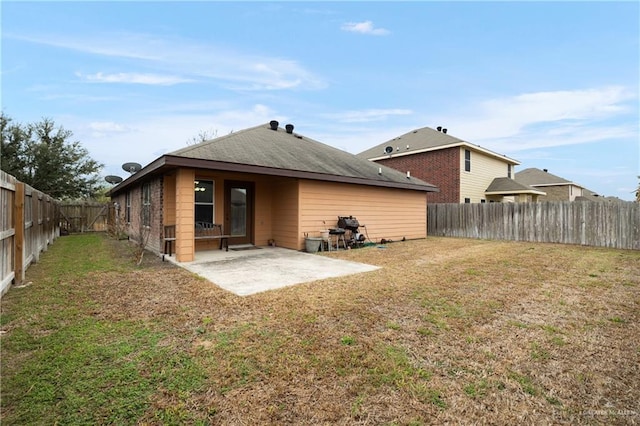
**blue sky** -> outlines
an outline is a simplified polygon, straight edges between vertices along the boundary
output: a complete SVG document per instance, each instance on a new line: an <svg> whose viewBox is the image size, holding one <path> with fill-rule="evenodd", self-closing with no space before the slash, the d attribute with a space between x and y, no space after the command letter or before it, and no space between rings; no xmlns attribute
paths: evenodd
<svg viewBox="0 0 640 426"><path fill-rule="evenodd" d="M531 167L543 168L600 194L631 200L640 174L639 94L640 8L638 2L104 2L1 2L2 26L2 111L19 123L32 123L48 117L72 132L94 159L106 164L102 174L127 175L120 165L133 161L145 165L161 155L183 147L201 133L223 135L273 120L294 124L296 132L355 154L419 127L448 127L449 134L521 161L516 171Z"/></svg>

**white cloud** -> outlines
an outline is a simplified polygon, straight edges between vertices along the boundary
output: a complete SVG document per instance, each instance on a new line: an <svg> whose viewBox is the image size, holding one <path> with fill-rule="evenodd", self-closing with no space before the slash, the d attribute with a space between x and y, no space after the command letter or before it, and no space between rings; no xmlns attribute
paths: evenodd
<svg viewBox="0 0 640 426"><path fill-rule="evenodd" d="M408 115L412 114L414 111L407 109L368 109L366 110L358 110L346 111L333 114L325 114L324 116L333 120L344 123L374 122L387 119L389 116Z"/></svg>
<svg viewBox="0 0 640 426"><path fill-rule="evenodd" d="M137 117L127 121L116 122L106 121L80 122L77 117L65 117L63 121L71 128L77 129L74 134L90 152L91 157L106 165L102 172L105 175L111 174L125 176L120 166L126 162L137 162L145 166L163 154L185 147L188 141L203 131L215 132L219 136L265 123L275 118L284 122L288 117L279 116L271 107L261 104L254 104L247 108L226 109L220 113L208 114L156 114L145 117Z"/></svg>
<svg viewBox="0 0 640 426"><path fill-rule="evenodd" d="M80 73L75 73L78 77L89 82L100 83L114 83L133 84L156 85L163 85L165 86L183 83L192 82L192 80L170 75L147 74L137 73L125 73L105 74L99 71L98 73L85 75Z"/></svg>
<svg viewBox="0 0 640 426"><path fill-rule="evenodd" d="M126 33L113 34L114 40L120 40L120 43L112 44L99 39L88 37L78 37L68 38L64 36L55 36L51 35L43 36L9 34L5 35L8 38L24 41L37 44L41 44L103 56L107 56L147 60L156 60L160 58L156 53L152 53L139 48L140 44L150 43L148 37L141 35Z"/></svg>
<svg viewBox="0 0 640 426"><path fill-rule="evenodd" d="M623 87L613 86L581 90L526 93L511 97L492 99L482 102L454 115L444 115L436 117L436 124L448 128L450 134L473 143L479 144L502 153L515 152L529 149L587 143L608 139L632 137L636 132L631 124L611 124L606 120L623 115L633 108L627 103L637 98L635 93Z"/></svg>
<svg viewBox="0 0 640 426"><path fill-rule="evenodd" d="M103 138L115 134L127 132L129 129L127 126L113 122L90 122L87 127L91 130L91 136L95 138Z"/></svg>
<svg viewBox="0 0 640 426"><path fill-rule="evenodd" d="M97 82L109 82L170 85L193 80L214 80L231 89L244 90L323 89L328 85L324 80L294 60L254 54L250 52L241 52L182 38L163 38L142 34L122 33L83 36L82 40L53 36L12 37L35 43L43 44L82 52L94 55L124 58L129 63L155 69L157 73L146 74L128 73L107 74L97 73L84 77Z"/></svg>
<svg viewBox="0 0 640 426"><path fill-rule="evenodd" d="M366 21L362 22L349 22L342 25L341 29L345 31L358 33L362 34L373 35L386 35L391 34L389 30L382 28L376 28L372 21Z"/></svg>
<svg viewBox="0 0 640 426"><path fill-rule="evenodd" d="M127 130L127 127L123 125L112 122L93 122L89 123L88 127L93 130L103 132L123 132Z"/></svg>

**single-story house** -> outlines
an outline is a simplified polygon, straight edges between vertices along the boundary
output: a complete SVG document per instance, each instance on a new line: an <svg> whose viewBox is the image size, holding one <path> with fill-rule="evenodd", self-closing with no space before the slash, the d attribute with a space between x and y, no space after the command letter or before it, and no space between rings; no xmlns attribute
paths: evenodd
<svg viewBox="0 0 640 426"><path fill-rule="evenodd" d="M392 240L426 238L426 193L438 191L436 186L395 170L316 141L293 131L293 125L287 124L283 130L276 120L186 147L161 156L111 189L111 200L119 206L121 222L130 238L139 239L144 230L149 236L147 248L162 254L165 226L175 226L175 259L179 262L193 261L196 251L218 248L219 241L195 239L197 224L212 223L220 225L230 244L274 245L295 250L305 249L305 236L320 237L320 231L337 227L338 216L355 216L372 242L383 238Z"/></svg>

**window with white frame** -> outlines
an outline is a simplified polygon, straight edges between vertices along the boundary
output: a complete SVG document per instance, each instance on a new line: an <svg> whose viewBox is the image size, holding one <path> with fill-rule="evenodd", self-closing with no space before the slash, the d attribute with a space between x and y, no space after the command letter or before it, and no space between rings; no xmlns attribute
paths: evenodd
<svg viewBox="0 0 640 426"><path fill-rule="evenodd" d="M144 183L142 187L142 208L141 212L142 218L142 226L151 226L151 183Z"/></svg>
<svg viewBox="0 0 640 426"><path fill-rule="evenodd" d="M470 172L471 170L471 151L469 150L465 150L465 170L466 172Z"/></svg>
<svg viewBox="0 0 640 426"><path fill-rule="evenodd" d="M195 223L201 222L214 223L214 198L214 182L211 180L196 180L194 183Z"/></svg>
<svg viewBox="0 0 640 426"><path fill-rule="evenodd" d="M125 220L126 224L131 222L131 195L128 191L125 195Z"/></svg>

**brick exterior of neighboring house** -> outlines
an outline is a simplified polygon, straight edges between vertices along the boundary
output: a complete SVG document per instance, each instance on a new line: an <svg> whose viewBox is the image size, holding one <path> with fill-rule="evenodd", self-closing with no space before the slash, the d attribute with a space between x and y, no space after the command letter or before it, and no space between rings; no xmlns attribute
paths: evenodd
<svg viewBox="0 0 640 426"><path fill-rule="evenodd" d="M460 199L460 150L456 147L435 151L419 153L412 155L382 159L376 162L403 172L410 171L411 176L431 183L437 186L441 192L434 192L426 194L428 203L458 203Z"/></svg>

